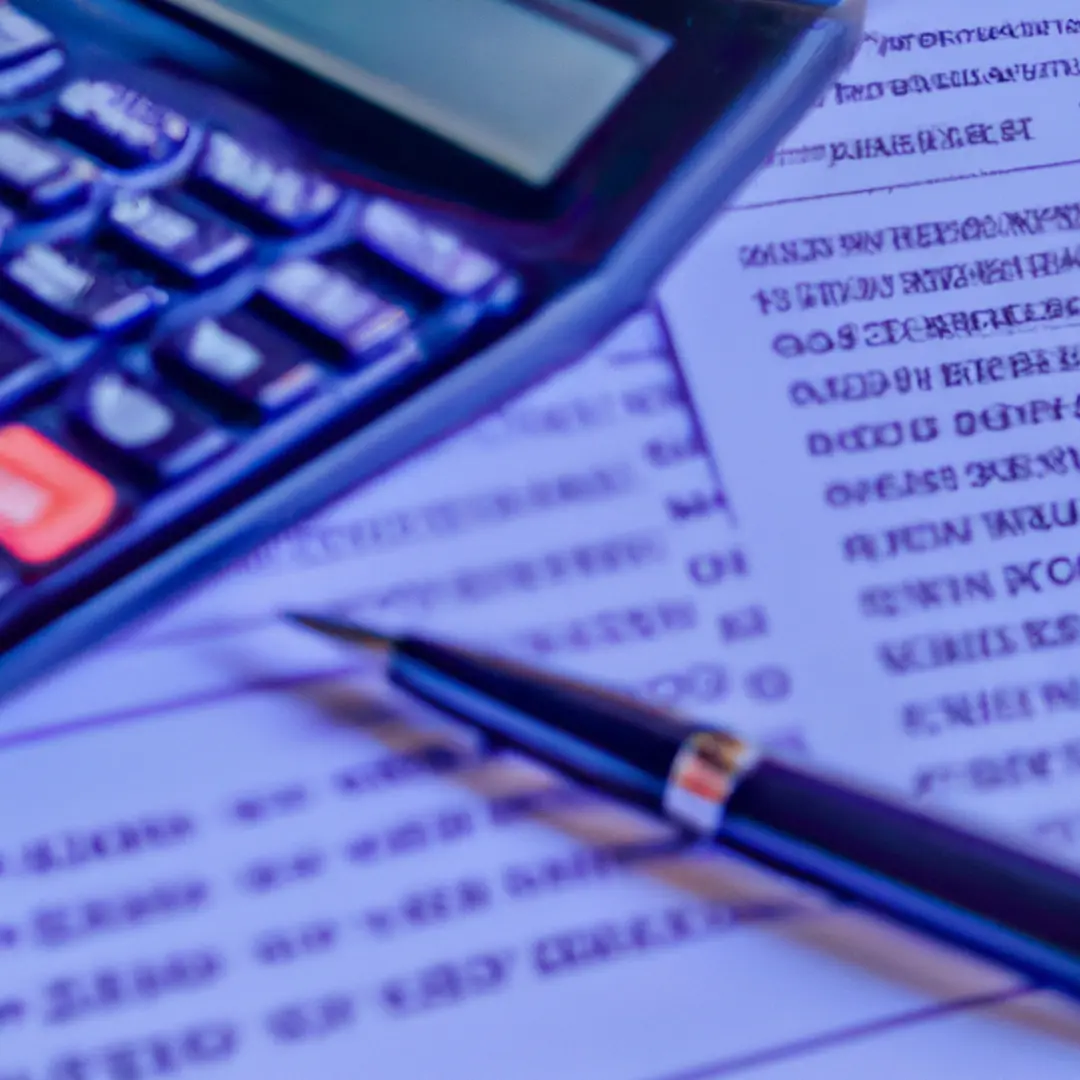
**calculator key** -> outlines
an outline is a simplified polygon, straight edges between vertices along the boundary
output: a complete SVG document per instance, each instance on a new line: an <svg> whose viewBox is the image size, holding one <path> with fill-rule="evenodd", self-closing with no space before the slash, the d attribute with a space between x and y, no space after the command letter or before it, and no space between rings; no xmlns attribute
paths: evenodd
<svg viewBox="0 0 1080 1080"><path fill-rule="evenodd" d="M61 369L52 359L37 352L28 342L9 327L0 324L0 414L5 414L53 386L62 377Z"/></svg>
<svg viewBox="0 0 1080 1080"><path fill-rule="evenodd" d="M389 302L350 276L308 259L296 259L278 265L269 274L259 294L259 305L296 334L330 347L340 358L359 363L376 359L404 340L410 328L410 318L403 309Z"/></svg>
<svg viewBox="0 0 1080 1080"><path fill-rule="evenodd" d="M177 156L192 136L191 126L185 118L170 108L155 102L138 92L116 83L97 80L79 80L69 85L59 97L54 118L54 127L58 133L116 168L127 170L166 163Z"/></svg>
<svg viewBox="0 0 1080 1080"><path fill-rule="evenodd" d="M169 299L160 289L131 282L120 275L96 267L89 253L35 244L18 253L0 269L0 287L10 299L62 336L76 337L88 334L116 334L136 329L159 311Z"/></svg>
<svg viewBox="0 0 1080 1080"><path fill-rule="evenodd" d="M39 90L63 69L65 62L64 53L58 48L49 51L14 68L0 69L0 103L10 103Z"/></svg>
<svg viewBox="0 0 1080 1080"><path fill-rule="evenodd" d="M35 430L25 425L14 424L0 427L0 547L22 563L32 566L44 566L69 554L104 531L112 520L118 504L117 493L109 481Z"/></svg>
<svg viewBox="0 0 1080 1080"><path fill-rule="evenodd" d="M93 372L78 381L72 392L71 415L76 434L89 438L106 451L119 458L141 479L157 486L182 478L221 455L230 445L229 437L223 432L208 425L139 382L133 376L117 369L105 368Z"/></svg>
<svg viewBox="0 0 1080 1080"><path fill-rule="evenodd" d="M411 275L419 278L444 295L452 297L470 297L482 292L494 283L502 274L502 268L495 260L473 248L458 237L426 221L420 216L392 201L382 198L371 201L362 211L359 224L361 241L366 246Z"/></svg>
<svg viewBox="0 0 1080 1080"><path fill-rule="evenodd" d="M36 90L62 70L65 62L63 52L54 36L45 26L30 18L9 4L0 4L0 102L14 101Z"/></svg>
<svg viewBox="0 0 1080 1080"><path fill-rule="evenodd" d="M88 161L69 154L61 148L36 137L21 129L10 125L0 125L0 196L24 213L36 218L54 216L75 208L89 200L99 171Z"/></svg>
<svg viewBox="0 0 1080 1080"><path fill-rule="evenodd" d="M248 148L224 132L214 132L209 137L192 179L191 188L201 197L257 229L294 235L312 230L326 221L343 200L342 190L319 174L299 168Z"/></svg>
<svg viewBox="0 0 1080 1080"><path fill-rule="evenodd" d="M30 18L8 3L0 6L0 70L24 64L56 48L58 43L50 30L39 22Z"/></svg>
<svg viewBox="0 0 1080 1080"><path fill-rule="evenodd" d="M139 253L160 273L189 287L205 287L219 282L250 259L254 251L253 240L211 217L183 212L149 195L133 194L118 196L109 211L109 223L114 232Z"/></svg>
<svg viewBox="0 0 1080 1080"><path fill-rule="evenodd" d="M309 399L320 387L322 380L320 370L303 347L281 335L248 313L241 312L214 319L206 318L164 342L155 355L161 372L214 407L243 419L256 422L272 418Z"/></svg>

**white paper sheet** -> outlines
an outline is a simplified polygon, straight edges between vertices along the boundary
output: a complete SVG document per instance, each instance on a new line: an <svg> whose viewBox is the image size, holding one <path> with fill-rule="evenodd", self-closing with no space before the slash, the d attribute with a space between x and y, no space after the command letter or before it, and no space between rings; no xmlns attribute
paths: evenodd
<svg viewBox="0 0 1080 1080"><path fill-rule="evenodd" d="M1080 147L1075 126L1080 20L1069 5L915 1L873 5L869 33L859 60L724 219L713 226L660 290L663 311L761 587L773 641L793 669L792 711L814 756L1010 830L1066 859L1076 858L1079 708L1076 517L1080 299L1076 286ZM881 1075L922 1075L915 1048L937 1060L936 1040L912 1033L822 1055L822 1068L854 1076L874 1062ZM1025 1066L994 1049L984 1066L971 1046L970 1068L991 1075L1038 1075L1044 1062L1033 1050ZM959 1034L968 1020L933 1025Z"/></svg>
<svg viewBox="0 0 1080 1080"><path fill-rule="evenodd" d="M842 756L808 695L797 621L739 471L757 469L759 458L719 456L735 515L726 504L694 419L680 404L680 377L662 316L645 311L598 351L495 417L279 539L234 571L3 708L0 778L0 1080L114 1080L175 1075L240 1080L462 1077L519 1080L673 1080L738 1075L769 1078L1074 1078L1080 1065L1080 1024L1072 1008L999 972L715 852L671 852L676 838L659 825L569 791L555 778L518 760L481 761L461 732L393 695L355 657L279 624L281 607L339 608L376 622L482 642L741 728L790 749ZM722 232L691 254L703 277L736 298L729 319L746 320L744 275L731 272ZM674 306L663 297L695 382L716 376L693 331L703 312ZM725 439L711 382L696 402L717 450ZM746 201L778 199L784 183L778 167L765 172ZM870 44L857 72L897 62ZM847 111L824 107L807 130L846 121ZM875 771L860 749L848 762Z"/></svg>
<svg viewBox="0 0 1080 1080"><path fill-rule="evenodd" d="M954 3L943 20L941 5L922 2L882 4L862 58L799 133L798 145L822 147L818 161L774 167L671 275L662 297L706 433L722 469L747 547L755 555L780 651L797 667L795 704L814 752L910 791L1048 838L1069 836L1060 815L1073 813L1080 697L1075 650L1080 638L1076 601L1080 392L1080 257L1080 147L1074 117L1080 74L1080 17L1054 2L1029 5L1020 18L1011 2ZM723 325L701 316L723 298Z"/></svg>

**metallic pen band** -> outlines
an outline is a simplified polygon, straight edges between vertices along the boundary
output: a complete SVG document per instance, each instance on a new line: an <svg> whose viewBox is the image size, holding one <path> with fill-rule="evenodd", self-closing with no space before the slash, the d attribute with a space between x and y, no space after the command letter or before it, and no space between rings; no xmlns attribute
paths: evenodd
<svg viewBox="0 0 1080 1080"><path fill-rule="evenodd" d="M690 734L682 744L673 762L664 788L663 807L668 817L702 836L715 837L720 833L727 804L739 783L756 765L761 757L760 750L726 731L704 730Z"/></svg>

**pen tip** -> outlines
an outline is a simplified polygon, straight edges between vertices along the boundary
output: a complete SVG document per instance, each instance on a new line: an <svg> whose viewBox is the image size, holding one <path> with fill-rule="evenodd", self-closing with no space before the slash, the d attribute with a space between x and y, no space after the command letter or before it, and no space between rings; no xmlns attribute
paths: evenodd
<svg viewBox="0 0 1080 1080"><path fill-rule="evenodd" d="M378 652L388 652L395 644L395 637L338 618L304 612L286 611L281 614L286 620L322 635Z"/></svg>

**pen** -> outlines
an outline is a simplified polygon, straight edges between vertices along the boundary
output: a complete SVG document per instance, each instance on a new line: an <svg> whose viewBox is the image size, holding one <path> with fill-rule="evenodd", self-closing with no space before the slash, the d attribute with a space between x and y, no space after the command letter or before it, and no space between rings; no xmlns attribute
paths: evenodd
<svg viewBox="0 0 1080 1080"><path fill-rule="evenodd" d="M286 618L318 633L384 655L389 679L404 690L485 734L493 745L517 749L596 789L644 807L697 835L981 955L1071 994L1080 994L1080 876L1009 841L907 804L903 799L823 772L815 767L773 758L732 733L698 725L621 695L529 669L514 662L410 636L393 637L329 617L290 613Z"/></svg>

